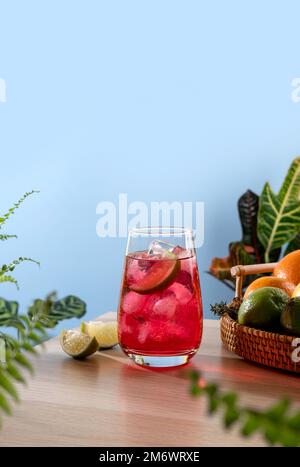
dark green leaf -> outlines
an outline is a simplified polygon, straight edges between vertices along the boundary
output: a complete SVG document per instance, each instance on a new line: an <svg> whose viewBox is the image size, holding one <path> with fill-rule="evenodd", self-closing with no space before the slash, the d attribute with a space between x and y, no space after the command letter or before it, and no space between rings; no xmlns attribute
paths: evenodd
<svg viewBox="0 0 300 467"><path fill-rule="evenodd" d="M230 428L234 423L238 421L239 417L239 411L234 407L229 406L226 411L225 413L224 420L224 424L226 428Z"/></svg>
<svg viewBox="0 0 300 467"><path fill-rule="evenodd" d="M21 344L23 350L24 350L35 355L37 354L37 352L29 342L26 341Z"/></svg>
<svg viewBox="0 0 300 467"><path fill-rule="evenodd" d="M284 427L279 431L278 441L282 446L287 447L298 447L300 444L300 434L295 432L290 429L286 427Z"/></svg>
<svg viewBox="0 0 300 467"><path fill-rule="evenodd" d="M194 384L191 388L191 395L195 397L196 397L200 396L203 391L202 390L198 385Z"/></svg>
<svg viewBox="0 0 300 467"><path fill-rule="evenodd" d="M86 303L77 297L70 295L60 300L58 300L54 303L50 315L51 318L57 320L55 321L60 321L69 318L75 318L73 317L79 318L83 317L86 312Z"/></svg>
<svg viewBox="0 0 300 467"><path fill-rule="evenodd" d="M40 337L33 331L30 331L28 335L28 339L30 339L32 341L36 344L40 344L42 341Z"/></svg>
<svg viewBox="0 0 300 467"><path fill-rule="evenodd" d="M25 384L25 380L21 373L16 366L9 362L6 366L6 370L16 381L21 382Z"/></svg>
<svg viewBox="0 0 300 467"><path fill-rule="evenodd" d="M33 373L33 369L32 365L28 359L22 354L19 351L14 357L16 362L20 365L24 367L29 370L30 373Z"/></svg>
<svg viewBox="0 0 300 467"><path fill-rule="evenodd" d="M215 413L218 408L219 404L219 402L217 398L212 396L209 400L209 404L208 408L209 414L211 414Z"/></svg>
<svg viewBox="0 0 300 467"><path fill-rule="evenodd" d="M48 327L52 327L60 321L71 318L81 318L86 312L86 304L82 300L75 296L68 296L63 299L53 301L54 295L52 294L44 300L36 299L29 310L29 315L32 319L34 321L40 322L43 326Z"/></svg>
<svg viewBox="0 0 300 467"><path fill-rule="evenodd" d="M270 423L266 426L265 431L265 437L268 442L272 445L274 445L278 440L280 436L279 431L277 426L271 423Z"/></svg>
<svg viewBox="0 0 300 467"><path fill-rule="evenodd" d="M0 317L0 326L4 326L8 328L11 327L15 328L20 332L22 333L24 329L24 326L21 320L17 318L13 318L5 320L5 319Z"/></svg>
<svg viewBox="0 0 300 467"><path fill-rule="evenodd" d="M2 323L6 321L5 320L17 317L18 313L18 303L14 301L9 301L2 298L0 298L0 326L1 326L5 325Z"/></svg>
<svg viewBox="0 0 300 467"><path fill-rule="evenodd" d="M34 325L35 329L39 331L41 335L42 334L45 338L47 336L47 332L44 328L40 322L35 322Z"/></svg>
<svg viewBox="0 0 300 467"><path fill-rule="evenodd" d="M279 422L282 420L290 406L290 401L287 399L283 399L277 403L268 410L267 410L265 414L268 418L268 419L273 421L275 422Z"/></svg>
<svg viewBox="0 0 300 467"><path fill-rule="evenodd" d="M4 234L0 234L0 241L5 241L12 238L17 238L17 235L10 235Z"/></svg>
<svg viewBox="0 0 300 467"><path fill-rule="evenodd" d="M263 257L264 249L257 236L257 220L259 205L259 197L255 193L248 189L240 198L238 201L238 208L240 220L242 228L242 243L253 249L252 252L256 258L256 262L263 262Z"/></svg>
<svg viewBox="0 0 300 467"><path fill-rule="evenodd" d="M232 407L235 406L237 400L237 396L236 394L231 392L232 393L226 393L223 397L222 395L222 400L228 407Z"/></svg>
<svg viewBox="0 0 300 467"><path fill-rule="evenodd" d="M13 207L9 209L7 213L6 213L0 217L0 222L2 228L3 225L14 212L15 210L19 208L21 204L25 201L25 199L34 193L38 193L39 192L35 190L31 190L33 191L27 192L15 203Z"/></svg>
<svg viewBox="0 0 300 467"><path fill-rule="evenodd" d="M11 415L12 413L12 411L9 403L3 394L0 391L0 407L7 415Z"/></svg>
<svg viewBox="0 0 300 467"><path fill-rule="evenodd" d="M299 411L294 414L294 415L289 418L288 422L288 426L296 431L300 432L300 413Z"/></svg>
<svg viewBox="0 0 300 467"><path fill-rule="evenodd" d="M211 384L208 384L205 388L206 393L210 396L215 396L217 394L218 390L218 388L216 384L209 383Z"/></svg>
<svg viewBox="0 0 300 467"><path fill-rule="evenodd" d="M9 378L4 374L4 371L0 371L0 385L5 391L11 395L11 396L16 402L19 401L18 393L17 392L14 386L11 382Z"/></svg>
<svg viewBox="0 0 300 467"><path fill-rule="evenodd" d="M37 261L32 259L33 258L21 257L17 258L19 259L14 260L8 264L4 264L1 269L0 271L0 275L3 275L9 272L11 272L20 264L24 262L32 262L38 265L41 264ZM12 276L7 276L10 277Z"/></svg>
<svg viewBox="0 0 300 467"><path fill-rule="evenodd" d="M191 370L189 373L190 380L194 383L198 383L200 376L200 372L196 370Z"/></svg>
<svg viewBox="0 0 300 467"><path fill-rule="evenodd" d="M244 424L242 428L241 432L243 436L247 437L251 435L260 428L261 422L259 417L254 415L249 415Z"/></svg>

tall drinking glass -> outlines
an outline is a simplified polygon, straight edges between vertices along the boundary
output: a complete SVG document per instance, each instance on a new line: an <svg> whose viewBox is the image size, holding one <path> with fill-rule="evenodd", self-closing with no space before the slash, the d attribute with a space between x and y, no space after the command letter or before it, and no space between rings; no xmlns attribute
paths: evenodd
<svg viewBox="0 0 300 467"><path fill-rule="evenodd" d="M127 247L118 314L119 342L124 352L138 364L153 367L164 367L181 365L187 363L197 351L200 345L202 336L203 313L198 270L192 230L184 228L151 228L130 229Z"/></svg>

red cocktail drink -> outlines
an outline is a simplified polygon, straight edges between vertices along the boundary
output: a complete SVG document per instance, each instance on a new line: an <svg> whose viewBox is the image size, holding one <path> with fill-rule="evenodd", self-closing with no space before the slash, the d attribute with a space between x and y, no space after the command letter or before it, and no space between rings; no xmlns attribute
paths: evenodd
<svg viewBox="0 0 300 467"><path fill-rule="evenodd" d="M119 310L119 338L122 348L126 354L134 358L137 363L145 364L142 357L170 357L183 356L182 363L186 363L195 353L199 347L202 335L202 305L198 271L196 258L194 253L181 247L176 247L169 250L162 248L157 252L140 251L131 253L126 256L125 265Z"/></svg>

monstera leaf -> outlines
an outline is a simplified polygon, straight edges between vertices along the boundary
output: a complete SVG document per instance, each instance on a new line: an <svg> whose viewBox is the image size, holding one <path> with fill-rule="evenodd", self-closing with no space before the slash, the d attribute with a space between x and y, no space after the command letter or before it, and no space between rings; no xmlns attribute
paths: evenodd
<svg viewBox="0 0 300 467"><path fill-rule="evenodd" d="M271 252L274 250L281 247L285 244L292 241L300 231L300 204L299 200L300 190L300 157L294 160L283 183L278 195L275 194L268 183L265 184L260 200L258 218L258 237L265 249L265 261L269 263Z"/></svg>

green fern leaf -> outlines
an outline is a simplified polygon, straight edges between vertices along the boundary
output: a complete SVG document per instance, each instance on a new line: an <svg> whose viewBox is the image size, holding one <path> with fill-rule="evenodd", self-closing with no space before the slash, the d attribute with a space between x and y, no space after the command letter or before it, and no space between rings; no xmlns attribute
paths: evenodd
<svg viewBox="0 0 300 467"><path fill-rule="evenodd" d="M0 298L0 316L6 315L10 317L15 317L18 315L18 311L19 307L18 302L14 301L9 301L2 298Z"/></svg>
<svg viewBox="0 0 300 467"><path fill-rule="evenodd" d="M12 398L17 402L19 401L19 397L16 389L7 376L3 370L1 373L0 371L0 386L8 393L9 393Z"/></svg>
<svg viewBox="0 0 300 467"><path fill-rule="evenodd" d="M9 275L1 275L1 272L0 274L0 283L11 283L15 284L16 287L19 291L19 288L18 281L13 277Z"/></svg>
<svg viewBox="0 0 300 467"><path fill-rule="evenodd" d="M6 213L0 217L0 222L1 228L4 224L15 211L15 210L19 208L21 204L25 201L25 199L35 193L39 193L38 192L37 190L33 190L29 192L26 192L14 205L14 206L9 209L7 213Z"/></svg>
<svg viewBox="0 0 300 467"><path fill-rule="evenodd" d="M17 238L17 235L10 235L0 234L0 241L5 241L12 238Z"/></svg>
<svg viewBox="0 0 300 467"><path fill-rule="evenodd" d="M0 270L0 275L3 274L14 271L15 267L24 262L32 262L38 265L40 265L41 264L37 261L31 258L23 257L19 257L18 259L14 260L8 264L4 264Z"/></svg>
<svg viewBox="0 0 300 467"><path fill-rule="evenodd" d="M24 351L25 349L25 351L34 355L38 354L37 353L37 352L31 344L27 341L25 341L21 346Z"/></svg>
<svg viewBox="0 0 300 467"><path fill-rule="evenodd" d="M7 415L11 415L12 413L11 407L6 398L1 392L0 394L0 407Z"/></svg>
<svg viewBox="0 0 300 467"><path fill-rule="evenodd" d="M8 328L14 328L18 330L21 334L24 332L24 325L20 319L18 318L13 318L5 320L6 319L1 318L1 315L0 317L0 326L4 326Z"/></svg>
<svg viewBox="0 0 300 467"><path fill-rule="evenodd" d="M9 301L2 298L0 298L0 326L6 326L9 324L7 323L12 323L15 321L19 321L18 314L18 303L14 301ZM0 277L0 283L1 281L1 275Z"/></svg>
<svg viewBox="0 0 300 467"><path fill-rule="evenodd" d="M25 368L32 374L33 374L33 367L29 360L20 352L16 353L16 354L14 358L17 363Z"/></svg>
<svg viewBox="0 0 300 467"><path fill-rule="evenodd" d="M47 332L40 322L35 322L35 327L40 334L44 337L47 336Z"/></svg>
<svg viewBox="0 0 300 467"><path fill-rule="evenodd" d="M26 384L26 382L23 376L16 366L9 362L6 366L6 370L10 375L13 378L17 381L22 383L25 384Z"/></svg>
<svg viewBox="0 0 300 467"><path fill-rule="evenodd" d="M30 331L28 335L28 339L31 340L34 344L38 344L37 345L41 343L41 339L40 336L33 331Z"/></svg>

